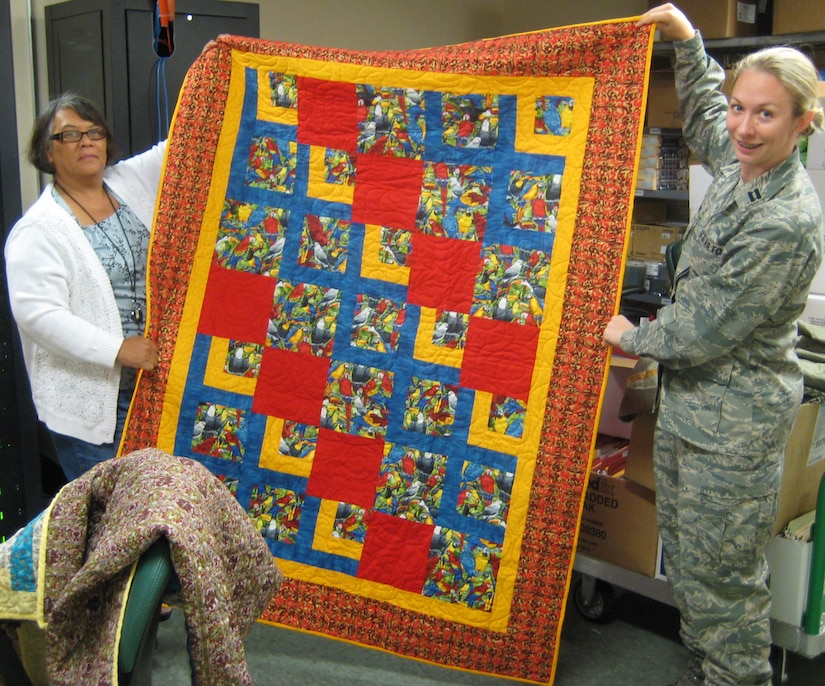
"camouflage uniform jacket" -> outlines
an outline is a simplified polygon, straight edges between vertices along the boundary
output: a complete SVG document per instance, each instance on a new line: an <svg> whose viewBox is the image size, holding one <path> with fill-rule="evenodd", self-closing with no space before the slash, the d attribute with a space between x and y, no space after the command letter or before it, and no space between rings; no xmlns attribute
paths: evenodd
<svg viewBox="0 0 825 686"><path fill-rule="evenodd" d="M661 308L656 319L624 334L620 342L625 351L659 360L663 373L658 426L701 448L731 454L777 451L783 447L802 396L802 377L794 349L797 331L795 321L803 310L811 282L820 264L822 214L819 200L796 150L788 159L750 182L744 182L726 127L727 100L720 90L725 75L721 67L707 56L698 32L692 39L676 44L676 82L684 123L684 136L693 154L714 177L700 209L689 224L675 280L674 303Z"/></svg>

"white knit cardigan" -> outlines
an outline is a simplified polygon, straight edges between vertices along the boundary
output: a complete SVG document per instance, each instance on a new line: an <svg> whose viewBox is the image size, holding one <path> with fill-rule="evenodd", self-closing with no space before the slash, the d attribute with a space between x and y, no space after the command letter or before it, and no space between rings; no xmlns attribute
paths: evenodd
<svg viewBox="0 0 825 686"><path fill-rule="evenodd" d="M11 308L19 330L26 367L38 416L50 430L95 444L113 442L121 367L115 360L124 339L119 313L109 278L76 219L55 201L50 183L38 199L15 225L9 235L4 250ZM166 143L161 143L147 151L108 168L104 180L147 227L152 226Z"/></svg>

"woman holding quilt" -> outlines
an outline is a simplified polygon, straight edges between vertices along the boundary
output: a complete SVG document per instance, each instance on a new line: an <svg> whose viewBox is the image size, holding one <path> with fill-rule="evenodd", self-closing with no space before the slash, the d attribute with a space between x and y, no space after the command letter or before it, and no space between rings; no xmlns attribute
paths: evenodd
<svg viewBox="0 0 825 686"><path fill-rule="evenodd" d="M112 132L97 108L83 96L67 93L50 102L36 120L29 146L28 159L39 171L54 176L38 199L13 228L4 247L12 312L20 332L25 363L38 416L49 429L63 471L70 480L116 454L139 369L152 373L159 363L158 347L144 335L146 297L145 278L149 236L161 173L165 143L115 165Z"/></svg>
<svg viewBox="0 0 825 686"><path fill-rule="evenodd" d="M654 320L635 326L623 316L615 316L604 329L604 342L627 353L657 359L662 373L659 410L654 440L658 524L664 544L666 573L681 616L681 635L691 654L688 669L675 685L769 686L771 682L768 570L764 552L776 518L783 450L802 397L803 383L795 353L796 321L805 305L810 284L821 262L821 204L799 159L797 140L823 126L823 112L817 101L817 70L805 56L792 48L770 48L745 57L736 67L730 102L720 91L726 72L706 54L701 36L681 11L669 3L644 13L637 25L657 25L664 39L674 41L676 82L684 123L684 135L692 153L713 175L712 185L686 232L675 280L673 303L662 308Z"/></svg>

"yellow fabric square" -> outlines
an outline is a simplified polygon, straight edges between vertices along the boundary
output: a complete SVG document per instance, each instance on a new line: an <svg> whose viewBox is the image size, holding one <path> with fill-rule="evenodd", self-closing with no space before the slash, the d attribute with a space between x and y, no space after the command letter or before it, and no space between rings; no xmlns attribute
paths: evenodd
<svg viewBox="0 0 825 686"><path fill-rule="evenodd" d="M263 120L290 125L296 125L298 122L298 108L277 106L273 101L273 92L270 83L270 79L272 74L277 72L271 69L258 69L258 117Z"/></svg>
<svg viewBox="0 0 825 686"><path fill-rule="evenodd" d="M382 241L382 227L374 224L365 224L365 232L364 245L361 271L363 275L367 275L371 278L407 286L409 281L409 268L399 264L392 264L381 261L380 257Z"/></svg>
<svg viewBox="0 0 825 686"><path fill-rule="evenodd" d="M227 361L230 343L229 339L214 337L211 342L207 362L204 373L204 383L213 387L250 396L254 394L257 382L257 377L246 377L233 374L227 371Z"/></svg>
<svg viewBox="0 0 825 686"><path fill-rule="evenodd" d="M560 77L536 80L532 90L518 91L517 122L515 146L517 151L535 154L556 155L574 159L574 166L580 166L580 159L583 155L583 143L586 139L590 120L594 82L592 77ZM547 96L568 98L573 101L573 111L569 135L557 135L535 132L537 100Z"/></svg>
<svg viewBox="0 0 825 686"><path fill-rule="evenodd" d="M313 145L310 150L308 184L307 192L308 196L334 202L352 204L354 189L353 185L343 183L339 184L331 183L326 181L328 167L327 160L328 148ZM331 151L341 155L347 155L342 151Z"/></svg>
<svg viewBox="0 0 825 686"><path fill-rule="evenodd" d="M309 456L301 457L295 457L282 453L279 448L284 425L284 419L273 417L267 417L262 448L259 460L259 466L265 469L282 472L301 477L309 477L312 466L314 454Z"/></svg>
<svg viewBox="0 0 825 686"><path fill-rule="evenodd" d="M322 500L320 506L315 528L315 533L313 541L313 549L323 552L359 560L364 547L361 543L333 535L335 521L339 503L331 500Z"/></svg>
<svg viewBox="0 0 825 686"><path fill-rule="evenodd" d="M449 348L432 343L438 318L438 311L433 308L421 307L419 325L415 341L415 359L460 368L463 360L463 348Z"/></svg>

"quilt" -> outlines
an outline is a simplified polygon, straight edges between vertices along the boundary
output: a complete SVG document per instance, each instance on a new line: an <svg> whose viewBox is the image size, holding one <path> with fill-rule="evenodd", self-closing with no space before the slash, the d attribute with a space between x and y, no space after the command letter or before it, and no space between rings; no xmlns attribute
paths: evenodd
<svg viewBox="0 0 825 686"><path fill-rule="evenodd" d="M151 446L200 461L224 481L253 520L286 577L282 593L260 619L457 668L544 683L552 681L608 354L600 339L604 323L616 311L645 101L652 34L630 18L410 51L364 52L228 36L198 58L187 76L173 121L150 253L150 335L160 344L163 360L158 372L141 376L131 410L123 449Z"/></svg>

